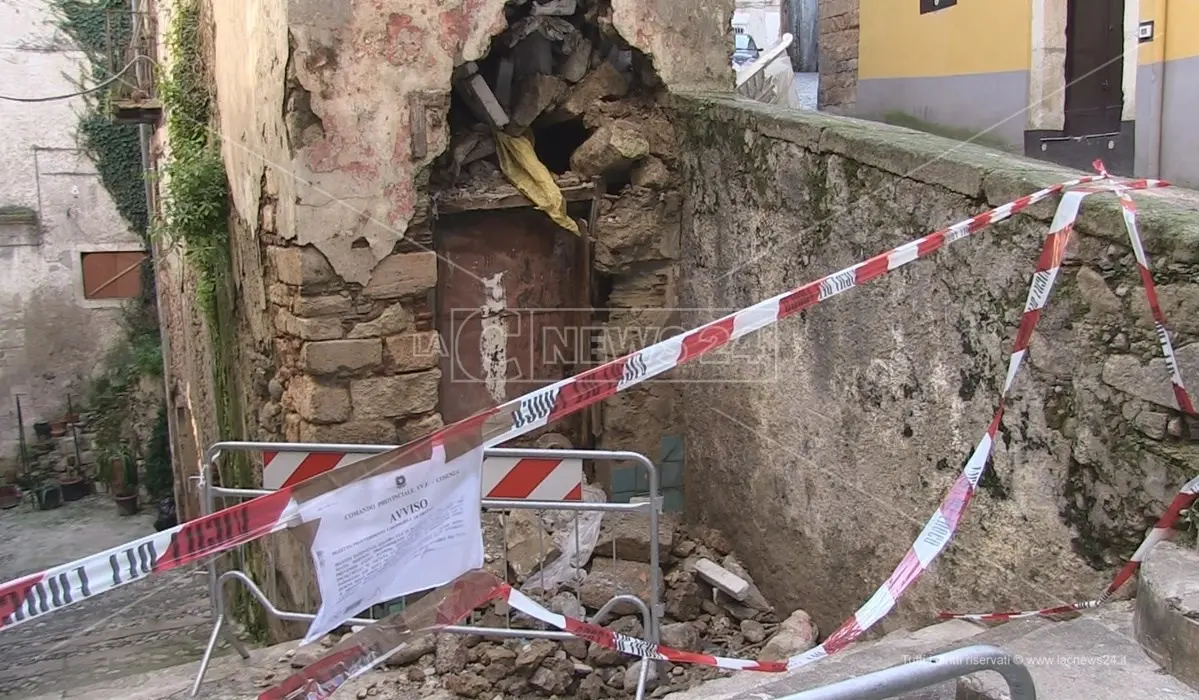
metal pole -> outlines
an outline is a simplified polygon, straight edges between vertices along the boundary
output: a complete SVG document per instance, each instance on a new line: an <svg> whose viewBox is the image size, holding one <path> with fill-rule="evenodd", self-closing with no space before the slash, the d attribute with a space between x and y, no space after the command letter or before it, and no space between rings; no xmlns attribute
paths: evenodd
<svg viewBox="0 0 1199 700"><path fill-rule="evenodd" d="M16 410L18 427L19 449L20 459L23 473L27 474L29 470L29 464L27 452L27 447L24 430L23 417L20 399L20 395L14 395L16 406Z"/></svg>
<svg viewBox="0 0 1199 700"><path fill-rule="evenodd" d="M1037 700L1035 686L1028 669L1006 651L990 645L976 645L955 650L788 696L778 700L885 700L981 671L994 671L1000 674L1007 683L1011 700Z"/></svg>

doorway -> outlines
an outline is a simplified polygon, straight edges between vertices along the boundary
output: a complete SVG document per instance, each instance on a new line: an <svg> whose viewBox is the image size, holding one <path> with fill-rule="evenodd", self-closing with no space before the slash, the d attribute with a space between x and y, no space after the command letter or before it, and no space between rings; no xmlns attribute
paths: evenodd
<svg viewBox="0 0 1199 700"><path fill-rule="evenodd" d="M1124 0L1068 0L1066 32L1066 76L1064 135L1074 137L1116 134L1120 132L1123 107Z"/></svg>
<svg viewBox="0 0 1199 700"><path fill-rule="evenodd" d="M1112 174L1132 176L1135 158L1136 125L1128 108L1135 100L1136 36L1141 0L1033 0L1032 27L1032 65L1029 88L1029 120L1025 135L1025 155L1090 172L1094 161L1100 158Z"/></svg>
<svg viewBox="0 0 1199 700"><path fill-rule="evenodd" d="M589 302L581 267L588 263L580 237L564 230L543 213L529 206L504 210L484 209L439 216L433 240L439 258L436 323L446 350L441 361L440 412L448 424L582 371L588 362L588 339L578 335L586 330L577 315ZM589 444L582 419L575 415L555 424L552 431L564 434L576 447ZM511 445L528 442L542 431L537 431ZM441 207L452 210L453 200L448 196ZM590 197L594 188L588 186L584 192Z"/></svg>

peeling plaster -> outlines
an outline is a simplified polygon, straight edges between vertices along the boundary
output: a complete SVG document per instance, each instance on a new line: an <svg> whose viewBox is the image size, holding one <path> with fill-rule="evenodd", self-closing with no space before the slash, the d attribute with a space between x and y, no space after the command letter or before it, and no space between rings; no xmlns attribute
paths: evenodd
<svg viewBox="0 0 1199 700"><path fill-rule="evenodd" d="M297 187L296 244L313 245L326 256L334 270L349 283L367 284L375 264L391 253L403 237L418 207L417 172L444 151L448 143L445 108L427 118L427 156L419 162L411 159L411 94L428 93L448 95L454 66L486 56L491 38L505 28L504 0L389 0L349 0L339 7L335 21L309 0L293 0L289 29L294 40L293 61L296 78L310 96L310 110L321 120L322 136L294 150L293 164ZM366 247L352 247L359 238L368 242Z"/></svg>
<svg viewBox="0 0 1199 700"><path fill-rule="evenodd" d="M672 91L699 91L732 92L734 79L731 66L732 36L731 24L735 0L612 0L614 27L628 43L650 56L663 83Z"/></svg>
<svg viewBox="0 0 1199 700"><path fill-rule="evenodd" d="M502 279L505 272L501 271L482 280L486 294L485 302L481 308L482 324L480 339L480 347L485 385L496 404L506 401L507 347L507 331L503 314L506 308L505 292Z"/></svg>

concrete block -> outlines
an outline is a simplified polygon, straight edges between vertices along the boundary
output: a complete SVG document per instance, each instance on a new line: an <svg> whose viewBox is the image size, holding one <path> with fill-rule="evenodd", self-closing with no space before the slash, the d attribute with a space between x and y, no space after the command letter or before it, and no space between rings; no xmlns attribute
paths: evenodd
<svg viewBox="0 0 1199 700"><path fill-rule="evenodd" d="M297 316L308 317L337 316L352 313L353 305L350 297L339 295L321 295L323 296L299 297L292 302L292 310Z"/></svg>
<svg viewBox="0 0 1199 700"><path fill-rule="evenodd" d="M350 394L346 387L329 383L307 376L299 376L292 380L289 386L296 409L303 419L312 423L323 424L339 423L348 420L351 414Z"/></svg>
<svg viewBox="0 0 1199 700"><path fill-rule="evenodd" d="M333 443L374 444L397 445L397 430L394 422L387 420L352 420L343 423L327 425L311 423L304 421L300 423L299 440L305 442Z"/></svg>
<svg viewBox="0 0 1199 700"><path fill-rule="evenodd" d="M393 418L432 412L437 406L440 371L435 369L420 373L385 377L375 377L351 381L350 387L354 416L359 419Z"/></svg>
<svg viewBox="0 0 1199 700"><path fill-rule="evenodd" d="M528 127L547 109L555 102L565 89L566 83L560 77L535 73L521 82L514 107L512 111L510 130L514 133L521 133Z"/></svg>
<svg viewBox="0 0 1199 700"><path fill-rule="evenodd" d="M592 45L590 41L584 38L579 41L570 55L565 58L558 70L559 75L570 83L577 83L585 77L590 64L590 59L592 51Z"/></svg>
<svg viewBox="0 0 1199 700"><path fill-rule="evenodd" d="M749 582L708 559L702 558L695 563L695 573L714 587L724 592L736 600L743 601L749 595L751 586Z"/></svg>
<svg viewBox="0 0 1199 700"><path fill-rule="evenodd" d="M437 330L405 333L389 337L384 340L385 355L392 371L404 373L436 368L440 360L440 336Z"/></svg>
<svg viewBox="0 0 1199 700"><path fill-rule="evenodd" d="M532 7L532 14L535 16L545 15L546 16L571 16L576 12L577 6L577 0L548 0L540 1L534 0Z"/></svg>
<svg viewBox="0 0 1199 700"><path fill-rule="evenodd" d="M605 62L579 83L565 101L562 106L562 110L570 117L575 117L581 115L602 99L610 97L620 97L625 95L629 89L626 79L609 63Z"/></svg>
<svg viewBox="0 0 1199 700"><path fill-rule="evenodd" d="M627 168L635 161L648 155L650 149L648 141L633 126L617 122L603 126L598 129L572 153L570 160L571 170L586 176L597 176Z"/></svg>
<svg viewBox="0 0 1199 700"><path fill-rule="evenodd" d="M476 73L458 83L456 86L466 102L479 120L495 128L501 128L508 124L509 118L505 111L483 77Z"/></svg>
<svg viewBox="0 0 1199 700"><path fill-rule="evenodd" d="M372 339L334 340L304 343L301 352L301 364L310 372L317 375L326 375L354 371L381 364L383 358L382 343L377 337Z"/></svg>
<svg viewBox="0 0 1199 700"><path fill-rule="evenodd" d="M314 341L338 339L345 335L339 318L321 318L311 319L298 317L283 309L279 309L275 316L276 329L283 334Z"/></svg>
<svg viewBox="0 0 1199 700"><path fill-rule="evenodd" d="M1169 673L1199 691L1199 552L1168 542L1162 542L1154 548L1142 565L1137 593L1134 620L1135 637L1145 652Z"/></svg>
<svg viewBox="0 0 1199 700"><path fill-rule="evenodd" d="M435 286L437 278L437 262L435 253L431 251L393 254L380 261L373 271L369 282L364 289L364 295L376 299L390 299L406 297L426 292Z"/></svg>
<svg viewBox="0 0 1199 700"><path fill-rule="evenodd" d="M288 284L298 286L324 284L337 281L339 278L323 254L313 246L299 246L277 247L273 246L268 248L268 259L274 268L278 281Z"/></svg>

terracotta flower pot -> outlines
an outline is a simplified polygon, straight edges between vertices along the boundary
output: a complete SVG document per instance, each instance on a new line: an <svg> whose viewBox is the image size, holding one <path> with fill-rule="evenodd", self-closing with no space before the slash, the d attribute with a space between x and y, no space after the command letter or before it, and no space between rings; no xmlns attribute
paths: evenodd
<svg viewBox="0 0 1199 700"><path fill-rule="evenodd" d="M79 500L90 494L90 483L79 477L71 477L60 481L64 501L70 502Z"/></svg>
<svg viewBox="0 0 1199 700"><path fill-rule="evenodd" d="M128 496L113 496L117 506L118 514L124 516L130 516L139 512L140 506L137 495L132 495Z"/></svg>

